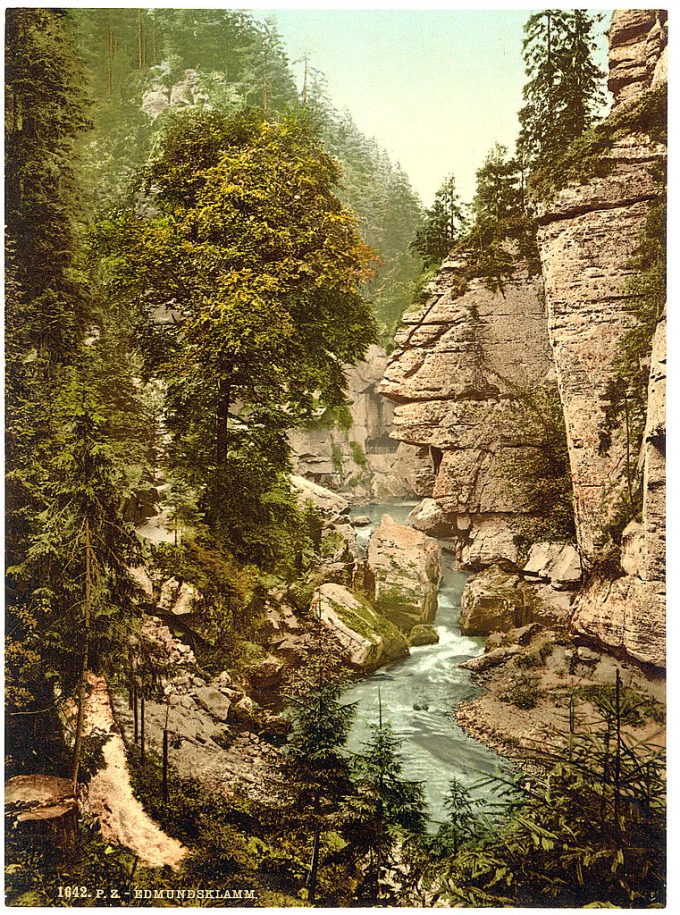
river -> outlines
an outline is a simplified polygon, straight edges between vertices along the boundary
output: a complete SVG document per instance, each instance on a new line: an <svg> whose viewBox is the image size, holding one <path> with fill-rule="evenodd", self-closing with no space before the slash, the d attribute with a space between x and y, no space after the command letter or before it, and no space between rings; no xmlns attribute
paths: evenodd
<svg viewBox="0 0 680 915"><path fill-rule="evenodd" d="M494 751L465 734L455 721L455 710L460 703L481 693L469 673L457 666L463 661L483 653L484 639L462 636L459 629L460 597L468 576L459 570L450 552L442 551L443 576L439 592L438 609L434 624L440 637L437 644L412 648L410 657L380 670L359 682L346 692L346 699L356 704L355 720L348 743L350 752L360 753L370 733L369 725L378 721L379 693L382 703L383 719L389 721L400 740L405 777L423 783L432 824L444 820L442 803L450 781L454 777L470 788L484 776L493 774L508 765ZM355 517L368 514L372 524L358 528L360 545L365 548L372 528L386 512L401 524L413 506L412 502L357 507L351 514ZM473 795L492 801L493 788L486 786L473 789Z"/></svg>

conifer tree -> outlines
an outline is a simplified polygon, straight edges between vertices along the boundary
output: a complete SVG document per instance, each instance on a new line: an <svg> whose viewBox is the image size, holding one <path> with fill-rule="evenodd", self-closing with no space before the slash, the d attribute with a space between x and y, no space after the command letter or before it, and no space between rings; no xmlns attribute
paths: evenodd
<svg viewBox="0 0 680 915"><path fill-rule="evenodd" d="M87 127L82 90L85 75L75 49L69 19L62 10L26 9L7 9L6 32L6 233L14 251L14 268L22 303L18 331L26 351L35 346L39 357L53 364L66 360L77 348L87 312L87 301L78 262L74 205L79 200L74 175L74 148L77 136Z"/></svg>
<svg viewBox="0 0 680 915"><path fill-rule="evenodd" d="M493 225L495 234L502 235L505 227L509 222L522 214L519 173L517 162L509 157L507 147L497 143L487 156L482 166L477 172L477 182L475 195L472 205L472 212L477 222L483 221Z"/></svg>
<svg viewBox="0 0 680 915"><path fill-rule="evenodd" d="M33 603L40 606L40 633L48 676L55 677L66 694L77 685L77 715L72 778L77 781L82 747L84 701L87 673L112 656L114 647L122 643L135 589L127 568L139 558L138 539L123 515L130 494L123 465L110 447L105 413L92 382L92 375L97 369L97 355L86 348L80 367L71 369L54 405L57 427L54 456L48 466L44 492L45 508L37 515L25 561L13 573L26 583Z"/></svg>
<svg viewBox="0 0 680 915"><path fill-rule="evenodd" d="M447 814L447 821L439 830L436 837L436 844L439 849L456 855L464 843L474 837L479 831L479 822L475 807L480 806L480 802L474 800L470 792L459 779L455 778L450 782L448 791L444 800L444 808Z"/></svg>
<svg viewBox="0 0 680 915"><path fill-rule="evenodd" d="M401 838L422 834L426 824L426 808L422 785L404 778L402 762L399 755L399 741L388 722L383 720L381 699L378 723L370 726L371 735L362 753L354 761L354 794L346 799L346 814L348 821L346 832L359 855L366 861L363 888L363 897L372 904L379 903L383 897L385 875L394 862L392 856Z"/></svg>
<svg viewBox="0 0 680 915"><path fill-rule="evenodd" d="M519 114L521 128L519 143L523 156L538 166L556 158L577 137L593 123L603 99L601 84L603 75L593 62L594 40L594 27L601 17L583 10L546 9L530 15L525 26L524 57L527 80L524 89L525 104Z"/></svg>
<svg viewBox="0 0 680 915"><path fill-rule="evenodd" d="M411 248L420 254L427 266L437 266L448 253L456 240L460 238L465 224L464 208L456 188L455 178L452 174L446 178L436 193L432 207L426 210L423 226L416 232Z"/></svg>
<svg viewBox="0 0 680 915"><path fill-rule="evenodd" d="M344 684L338 679L326 676L319 658L319 674L317 681L292 698L293 729L286 750L286 761L283 772L294 790L296 812L311 836L312 844L307 883L309 905L313 904L316 898L320 858L321 833L338 826L338 813L343 797L351 791L348 761L343 753L354 711L353 705L341 703Z"/></svg>

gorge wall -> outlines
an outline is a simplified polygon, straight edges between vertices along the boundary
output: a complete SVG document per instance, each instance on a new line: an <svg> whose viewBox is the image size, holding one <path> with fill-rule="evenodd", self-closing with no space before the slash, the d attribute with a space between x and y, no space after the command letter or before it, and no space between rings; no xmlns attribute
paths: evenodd
<svg viewBox="0 0 680 915"><path fill-rule="evenodd" d="M513 276L494 292L481 277L470 280L464 293L460 293L461 260L448 260L428 288L429 298L421 310L405 315L396 339L397 347L387 367L379 391L395 403L393 434L412 445L426 445L432 454L436 477L432 495L441 509L443 529L454 537L461 560L472 569L501 560L521 563L519 536L523 521L534 516L537 509L532 491L512 469L525 463L530 450L541 446L540 432L526 414L525 395L541 387L554 388L555 383L540 276L530 275L526 263L518 263Z"/></svg>
<svg viewBox="0 0 680 915"><path fill-rule="evenodd" d="M294 430L290 436L294 472L334 490L351 492L353 499L383 501L395 498L410 498L430 495L434 479L428 447L396 441L391 435L394 410L392 404L379 395L378 386L388 362L388 356L380 346L369 346L365 359L347 370L347 397L349 405L344 417L333 423L320 421L303 429Z"/></svg>
<svg viewBox="0 0 680 915"><path fill-rule="evenodd" d="M379 391L395 403L393 434L406 443L430 447L436 471L433 495L464 564L475 569L503 559L520 566L527 556L517 532L537 517L528 474L522 486L521 471L532 449L541 446L540 433L522 416L526 392L558 390L564 417L572 482L576 539L587 579L571 610L571 630L657 667L664 666L665 560L665 317L658 322L652 351L646 426L639 462L623 419L609 430L605 418L622 343L638 320L630 282L637 272L633 261L652 207L663 192L664 145L652 139L644 121L645 104L666 80L666 12L651 10L627 10L614 13L609 33L612 110L608 124L617 126L598 150L596 168L549 195L538 207L538 244L542 276L530 276L522 262L500 292L492 292L482 280L472 280L461 294L458 262L446 261L429 289L430 296L423 309L405 316ZM630 469L636 463L642 474L643 498L642 518L627 525L618 548L613 531ZM505 470L509 455L520 473L508 476Z"/></svg>
<svg viewBox="0 0 680 915"><path fill-rule="evenodd" d="M597 560L611 539L611 527L628 480L630 439L624 420L610 432L608 447L601 445L609 387L625 337L637 320L634 310L636 292L631 290L632 264L653 203L664 192L660 174L667 153L664 145L656 142L642 129L623 132L605 153L606 173L579 184L570 184L542 206L539 215L538 242L544 278L549 328L568 438L578 544L584 565L596 567L574 607L573 629L658 667L664 664L665 624L665 532L664 513L665 467L665 317L658 322L652 351L646 429L637 465L643 467L643 506L641 523L632 522L622 534L620 574L597 570ZM615 12L609 32L611 54L609 86L613 93L613 118L643 101L666 80L666 12L653 10L627 10Z"/></svg>

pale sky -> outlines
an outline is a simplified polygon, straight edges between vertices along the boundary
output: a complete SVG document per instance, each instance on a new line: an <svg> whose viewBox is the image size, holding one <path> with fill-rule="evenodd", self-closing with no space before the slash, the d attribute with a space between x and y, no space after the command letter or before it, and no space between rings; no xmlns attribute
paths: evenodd
<svg viewBox="0 0 680 915"><path fill-rule="evenodd" d="M404 169L426 206L448 173L454 173L463 200L471 200L475 185L475 173L496 141L512 148L517 134L516 114L522 104L522 88L525 80L522 57L523 26L531 11L525 10L358 10L254 10L256 16L274 18L292 62L308 53L311 65L326 73L329 95L339 109L347 108L362 131L375 139ZM606 60L606 38L602 36L598 63L603 67ZM607 12L600 28L607 28L610 16ZM302 64L294 66L301 75Z"/></svg>

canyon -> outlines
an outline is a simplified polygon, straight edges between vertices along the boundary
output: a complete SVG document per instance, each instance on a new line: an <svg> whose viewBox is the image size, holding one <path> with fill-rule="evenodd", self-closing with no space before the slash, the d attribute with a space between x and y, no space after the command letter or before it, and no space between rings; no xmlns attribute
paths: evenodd
<svg viewBox="0 0 680 915"><path fill-rule="evenodd" d="M625 337L635 325L634 259L653 205L662 197L665 147L635 125L635 113L600 153L595 173L570 182L536 204L540 269L532 276L525 262L518 261L511 277L495 291L480 277L461 285L462 260L446 260L428 289L424 307L405 315L378 391L395 403L392 436L413 447L429 447L437 471L431 499L419 510L451 538L462 565L474 571L500 563L512 574L521 573L529 556L530 540L517 536L538 520L532 492L530 450L544 446L541 427L522 416L532 395L558 396L565 427L573 498L576 550L585 575L563 619L575 634L657 668L664 667L665 315L659 316L652 346L646 424L640 453L632 454L625 420L621 420L602 444L611 386ZM612 120L646 105L666 80L666 13L650 10L624 10L615 12L609 32ZM616 548L610 531L633 465L642 467L642 517L630 523ZM510 455L515 473L504 472Z"/></svg>

